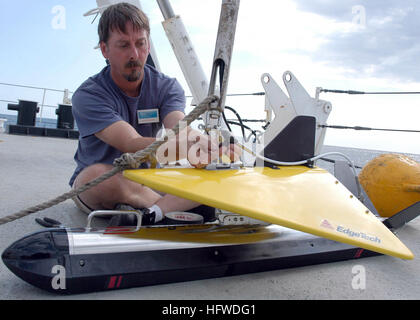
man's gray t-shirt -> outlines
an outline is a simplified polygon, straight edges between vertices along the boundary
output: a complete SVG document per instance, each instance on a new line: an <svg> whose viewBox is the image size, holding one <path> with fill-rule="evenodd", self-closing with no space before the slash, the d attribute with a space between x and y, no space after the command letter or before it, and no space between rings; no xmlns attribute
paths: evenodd
<svg viewBox="0 0 420 320"><path fill-rule="evenodd" d="M172 111L184 111L185 105L185 94L177 80L161 73L149 65L144 66L144 76L141 86L139 97L128 97L113 81L110 72L110 66L106 66L101 72L85 81L72 96L73 114L80 134L77 152L74 157L77 167L69 183L72 187L75 177L86 167L97 163L112 164L115 158L121 157L122 152L109 145L97 138L95 134L115 122L122 120L128 122L143 137L155 137L158 131L162 126L162 120ZM139 124L137 110L150 110L158 110L159 118L158 122Z"/></svg>

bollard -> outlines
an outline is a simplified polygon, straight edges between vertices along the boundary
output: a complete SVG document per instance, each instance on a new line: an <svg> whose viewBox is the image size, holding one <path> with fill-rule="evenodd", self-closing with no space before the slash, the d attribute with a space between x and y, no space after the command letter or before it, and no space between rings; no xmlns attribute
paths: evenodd
<svg viewBox="0 0 420 320"><path fill-rule="evenodd" d="M57 109L55 113L57 114L57 128L60 129L74 129L74 118L72 112L72 105L63 104L59 104Z"/></svg>
<svg viewBox="0 0 420 320"><path fill-rule="evenodd" d="M36 117L36 113L40 112L39 111L38 102L23 100L17 100L20 102L17 104L8 104L8 110L14 110L18 111L17 124L17 125L30 126L35 126Z"/></svg>

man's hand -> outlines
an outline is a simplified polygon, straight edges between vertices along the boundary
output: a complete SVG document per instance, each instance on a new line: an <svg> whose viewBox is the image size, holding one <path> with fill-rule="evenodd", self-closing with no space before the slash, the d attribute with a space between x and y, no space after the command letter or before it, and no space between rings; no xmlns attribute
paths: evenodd
<svg viewBox="0 0 420 320"><path fill-rule="evenodd" d="M187 159L192 166L199 168L205 167L209 163L218 158L220 153L217 141L217 137L212 137L208 135L205 135L191 128L184 128L176 135L170 134L166 142L161 145L156 152L156 157L159 163L164 164L168 164L168 163L183 159Z"/></svg>
<svg viewBox="0 0 420 320"><path fill-rule="evenodd" d="M174 161L182 159L187 159L191 165L197 168L202 168L221 157L226 157L221 161L226 162L235 162L239 160L242 152L241 148L233 142L227 146L225 145L219 145L219 136L215 134L206 135L190 128L185 128L177 135L170 135L170 138L157 149L156 156L157 160L162 164L167 164Z"/></svg>
<svg viewBox="0 0 420 320"><path fill-rule="evenodd" d="M219 138L217 130L214 134L210 133L209 135L203 134L198 131L186 126L181 123L180 132L176 136L174 135L157 150L156 157L161 164L167 164L167 163L182 159L187 159L191 165L197 168L203 168L213 161L225 155L233 162L238 161L242 152L241 148L234 143L230 143L229 147L225 146L219 147ZM183 118L184 114L178 111L174 111L167 115L164 120L165 129L169 130Z"/></svg>
<svg viewBox="0 0 420 320"><path fill-rule="evenodd" d="M194 144L189 148L188 153L188 160L190 164L197 168L202 168L221 157L226 156L230 162L235 162L239 160L242 154L242 150L233 140L228 146L222 145L218 145L219 137L210 135L203 135L199 133L194 132L196 139Z"/></svg>
<svg viewBox="0 0 420 320"><path fill-rule="evenodd" d="M234 162L239 161L242 153L242 149L236 144L235 143L231 143L230 145L229 143L229 147L223 146L222 145L219 149L219 154L222 158L223 155L226 155L228 157L229 157L230 162Z"/></svg>
<svg viewBox="0 0 420 320"><path fill-rule="evenodd" d="M187 159L191 165L197 168L202 168L206 166L210 163L218 158L220 154L218 142L218 137L213 135L206 135L202 134L197 131L191 129L188 135L188 146Z"/></svg>

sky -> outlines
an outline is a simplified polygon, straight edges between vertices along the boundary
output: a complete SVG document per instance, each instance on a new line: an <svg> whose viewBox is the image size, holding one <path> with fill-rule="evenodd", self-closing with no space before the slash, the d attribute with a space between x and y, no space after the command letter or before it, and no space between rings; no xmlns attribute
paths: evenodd
<svg viewBox="0 0 420 320"><path fill-rule="evenodd" d="M267 72L287 92L281 81L284 71L291 71L313 98L317 88L366 91L420 91L420 27L420 2L416 0L281 0L241 0L230 74L228 93L250 93L263 91L261 75ZM88 11L96 7L96 0L17 0L11 1L1 0L0 5L0 82L73 91L84 81L101 70L105 63L100 51L94 49L98 42L97 27L99 18L82 16ZM332 111L326 123L336 125L419 130L420 106L420 95L348 95L324 93L319 97L332 103ZM221 1L171 0L174 12L182 18L206 75L210 76L220 11ZM420 133L389 133L377 131L362 131L329 129L324 144L420 154ZM163 17L155 0L139 0L151 23L151 34L162 72L177 78L189 96L189 89L162 27ZM264 96L248 97L228 97L226 104L235 108L245 119L264 119ZM42 90L16 88L0 85L0 100L26 99L40 102L44 99ZM44 104L55 105L62 101L62 93L47 92ZM54 114L53 108L44 108L43 115ZM0 113L4 113L7 103L0 101Z"/></svg>

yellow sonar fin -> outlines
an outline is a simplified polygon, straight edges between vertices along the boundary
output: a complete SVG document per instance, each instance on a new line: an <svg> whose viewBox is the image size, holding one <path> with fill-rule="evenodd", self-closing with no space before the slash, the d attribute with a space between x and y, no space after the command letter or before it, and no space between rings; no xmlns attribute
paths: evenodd
<svg viewBox="0 0 420 320"><path fill-rule="evenodd" d="M119 231L121 227L109 227L104 234L116 234L121 237L137 239L144 239L159 240L181 242L189 242L211 244L238 244L255 243L280 237L283 234L278 229L268 228L265 226L251 226L247 225L239 226L215 226L211 224L197 225L192 225L185 226L157 227L158 228L150 227L143 228L133 233L129 232L125 233Z"/></svg>
<svg viewBox="0 0 420 320"><path fill-rule="evenodd" d="M372 213L338 181L328 172L319 168L309 168L302 166L288 166L275 169L269 168L250 168L219 170L212 170L185 168L125 170L123 174L127 178L156 190L201 203L210 206L318 236L404 259L410 259L414 257L411 251Z"/></svg>

